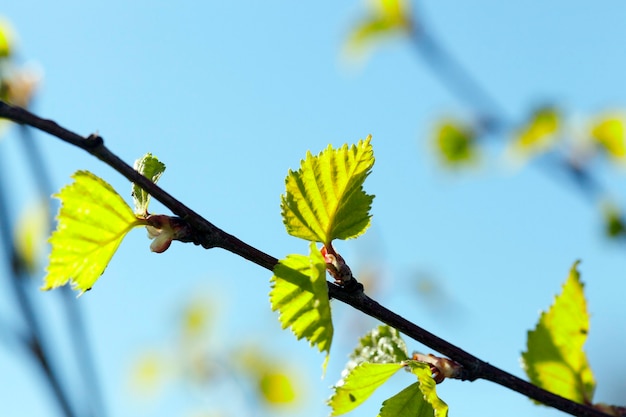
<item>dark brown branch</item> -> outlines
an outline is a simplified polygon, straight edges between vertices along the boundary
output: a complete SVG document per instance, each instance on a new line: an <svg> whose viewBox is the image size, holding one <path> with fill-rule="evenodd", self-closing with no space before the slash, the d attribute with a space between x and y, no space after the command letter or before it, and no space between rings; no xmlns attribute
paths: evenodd
<svg viewBox="0 0 626 417"><path fill-rule="evenodd" d="M477 379L483 379L491 381L522 394L532 399L575 416L584 417L606 417L607 415L591 407L574 402L549 392L496 367L476 357L407 320L403 317L384 307L360 291L349 293L337 286L329 283L330 292L331 296L378 320L395 328L415 340L461 364L464 368L458 379L473 381Z"/></svg>
<svg viewBox="0 0 626 417"><path fill-rule="evenodd" d="M485 379L520 393L530 398L575 416L584 417L607 417L608 415L588 406L576 403L546 391L485 362L420 327L381 305L363 293L362 284L354 285L349 289L328 282L329 295L376 319L397 329L413 339L461 364L465 368L459 377L465 380ZM115 169L129 180L138 184L150 194L183 219L197 232L194 242L206 248L221 247L271 271L277 263L277 259L247 244L218 228L184 205L151 181L141 175L106 148L101 138L92 136L84 138L61 127L54 122L42 119L25 110L14 107L0 101L0 116L35 127L87 151Z"/></svg>

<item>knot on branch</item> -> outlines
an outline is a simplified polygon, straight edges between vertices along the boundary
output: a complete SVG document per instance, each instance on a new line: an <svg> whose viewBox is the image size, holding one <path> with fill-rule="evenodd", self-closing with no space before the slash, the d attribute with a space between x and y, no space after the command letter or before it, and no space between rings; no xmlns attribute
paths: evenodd
<svg viewBox="0 0 626 417"><path fill-rule="evenodd" d="M85 149L91 149L99 147L103 145L104 141L102 137L97 134L96 134L91 133L85 140Z"/></svg>
<svg viewBox="0 0 626 417"><path fill-rule="evenodd" d="M354 277L349 267L341 255L337 253L331 244L326 244L320 251L324 258L328 272L334 279L334 283L341 286L348 291L354 291L359 288L358 283Z"/></svg>
<svg viewBox="0 0 626 417"><path fill-rule="evenodd" d="M146 219L147 224L146 227L149 238L154 240L150 246L151 252L161 253L168 249L174 239L183 242L195 242L194 236L188 223L178 217L163 215L149 215Z"/></svg>

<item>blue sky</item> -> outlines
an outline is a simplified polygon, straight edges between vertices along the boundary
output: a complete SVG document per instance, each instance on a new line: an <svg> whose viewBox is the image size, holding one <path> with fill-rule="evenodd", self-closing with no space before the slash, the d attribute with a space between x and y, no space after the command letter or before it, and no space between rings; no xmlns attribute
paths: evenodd
<svg viewBox="0 0 626 417"><path fill-rule="evenodd" d="M539 311L549 306L575 260L580 259L592 319L587 351L598 382L596 401L618 403L626 387L623 377L626 312L623 302L626 255L623 246L605 240L598 210L572 189L532 166L515 170L503 163L501 146L489 145L480 167L454 174L441 169L428 144L434 121L445 115L468 116L468 110L444 87L407 42L400 40L380 47L361 65L346 63L341 50L352 25L365 12L365 2L271 2L55 1L23 0L3 3L0 14L11 21L19 36L20 59L42 68L43 82L33 110L83 135L98 131L112 150L129 163L149 151L168 165L160 185L222 229L277 257L307 251L307 244L285 234L278 208L287 170L296 168L308 149L315 153L332 144L354 143L372 133L376 164L365 186L375 196L372 227L364 237L337 245L355 271L369 273L374 297L391 309L493 364L522 377L519 361L527 330L535 324ZM77 301L85 315L110 416L188 416L199 410L230 409L233 415L243 415L236 400L223 393L197 392L183 384L168 384L160 397L142 400L127 385L132 363L147 349L168 350L175 332L177 312L192 298L205 295L220 314L212 346L225 354L243 339L296 366L309 390L302 415L328 415L324 402L358 336L377 324L334 302L336 336L325 380L319 379L323 357L279 328L276 315L269 311L269 273L226 252L176 244L162 255L150 253L144 231L131 232L94 289ZM625 6L622 2L510 2L478 1L469 6L449 1L424 1L413 9L431 31L486 88L513 120L522 120L537 104L554 103L576 122L626 103ZM455 416L563 415L490 383L447 381L437 388ZM3 415L56 415L53 403L26 355L0 348L0 380ZM119 174L83 152L46 135L37 134L57 190L69 182L72 172L86 168L107 180L129 200L130 185ZM0 144L12 179L16 212L35 198L12 130ZM625 205L624 172L601 161L593 166L617 202ZM39 295L54 332L63 335L61 314L51 292ZM374 416L386 395L382 393L353 414ZM435 286L434 296L418 292L416 281L429 276ZM16 314L12 302L5 296L0 303L3 318ZM397 390L412 382L408 375L398 375ZM431 351L408 340L409 350Z"/></svg>

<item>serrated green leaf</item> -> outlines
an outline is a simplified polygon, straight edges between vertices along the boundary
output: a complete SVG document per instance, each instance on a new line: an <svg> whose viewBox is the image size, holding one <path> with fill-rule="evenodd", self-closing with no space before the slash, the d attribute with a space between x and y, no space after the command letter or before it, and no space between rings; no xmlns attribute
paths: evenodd
<svg viewBox="0 0 626 417"><path fill-rule="evenodd" d="M58 217L58 225L50 240L52 246L43 289L47 290L71 283L74 288L80 290L81 294L90 289L104 271L125 235L134 227L144 225L142 221L136 218L132 210L117 192L107 182L87 171L78 171L72 176L75 182L63 188L55 197L61 200L62 204Z"/></svg>
<svg viewBox="0 0 626 417"><path fill-rule="evenodd" d="M476 135L471 128L453 120L444 120L437 125L435 132L435 136L436 148L439 158L444 165L450 167L469 164L475 162L477 158Z"/></svg>
<svg viewBox="0 0 626 417"><path fill-rule="evenodd" d="M349 239L364 233L370 223L370 209L374 196L364 193L363 184L374 163L371 136L350 147L345 145L339 149L334 149L330 146L315 157L308 152L298 171L290 171L286 179L286 193L281 198L281 209L284 223L289 234L307 240L328 244L334 239Z"/></svg>
<svg viewBox="0 0 626 417"><path fill-rule="evenodd" d="M399 363L409 358L406 346L398 330L386 325L381 325L368 333L360 339L359 344L351 354L347 369L350 369L359 364L364 362L379 363Z"/></svg>
<svg viewBox="0 0 626 417"><path fill-rule="evenodd" d="M322 256L314 243L310 243L310 256L298 255L289 255L275 266L273 275L271 279L272 287L270 294L270 300L273 311L279 310L279 319L284 330L289 326L298 339L306 338L312 346L317 346L320 352L325 351L327 355L324 364L325 369L332 340L333 330L326 278L326 265Z"/></svg>
<svg viewBox="0 0 626 417"><path fill-rule="evenodd" d="M436 392L436 383L432 376L432 372L429 365L423 362L421 362L412 360L407 362L413 374L417 376L422 399L427 405L422 410L422 414L414 414L417 416L425 416L446 417L448 412L448 405L439 398Z"/></svg>
<svg viewBox="0 0 626 417"><path fill-rule="evenodd" d="M386 378L390 377L396 371L402 367L403 361L408 359L406 346L399 333L396 329L386 325L382 325L369 332L361 338L359 344L352 353L346 368L342 373L343 377L336 385L336 391L329 403L333 409L333 415L342 414L354 408L364 401L379 386L386 381L384 376L388 369L390 373ZM368 387L368 380L370 373L375 377L373 381L380 384ZM377 365L393 365L388 368L375 366ZM364 369L360 367L366 365ZM355 388L358 392L354 393ZM361 381L362 377L366 379Z"/></svg>
<svg viewBox="0 0 626 417"><path fill-rule="evenodd" d="M525 370L532 383L554 393L579 403L591 403L595 387L595 381L583 348L589 329L589 317L584 296L583 286L577 268L577 261L571 269L562 291L548 311L541 314L540 319L534 330L528 332L527 349L522 355Z"/></svg>
<svg viewBox="0 0 626 417"><path fill-rule="evenodd" d="M393 363L381 364L365 362L352 369L334 388L334 393L329 400L329 404L332 409L331 415L336 416L346 413L357 407L370 397L374 391L382 385L393 375L403 367L403 363Z"/></svg>
<svg viewBox="0 0 626 417"><path fill-rule="evenodd" d="M425 397L428 395L424 393L424 386L418 382L409 386L394 396L384 401L378 417L443 417L447 416L448 406L435 395L437 405L434 407ZM430 392L430 387L425 389Z"/></svg>
<svg viewBox="0 0 626 417"><path fill-rule="evenodd" d="M394 396L384 401L383 403L378 417L407 417L411 416L428 417L433 417L434 411L430 405L423 399L419 383L413 383Z"/></svg>
<svg viewBox="0 0 626 417"><path fill-rule="evenodd" d="M157 182L167 167L149 152L141 158L135 161L134 169L155 183ZM150 195L140 187L134 183L132 183L132 193L135 209L135 214L139 216L147 216L148 212L148 207L150 199Z"/></svg>

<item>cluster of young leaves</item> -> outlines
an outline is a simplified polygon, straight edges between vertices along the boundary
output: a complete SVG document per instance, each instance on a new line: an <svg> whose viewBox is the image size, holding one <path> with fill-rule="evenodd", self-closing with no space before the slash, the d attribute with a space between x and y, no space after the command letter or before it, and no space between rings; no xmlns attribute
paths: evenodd
<svg viewBox="0 0 626 417"><path fill-rule="evenodd" d="M536 327L528 333L526 350L522 355L524 368L531 382L540 387L563 397L581 404L592 405L596 382L583 348L589 331L589 315L584 294L584 287L577 269L579 262L575 262L570 271L561 293L555 299L554 303L547 311L542 313ZM618 407L601 405L597 407L612 415L621 415Z"/></svg>
<svg viewBox="0 0 626 417"><path fill-rule="evenodd" d="M509 133L511 139L508 144L509 155L520 161L527 161L531 158L553 150L558 146L567 148L577 163L587 162L595 153L605 153L614 162L621 164L626 163L626 118L621 112L608 112L590 117L588 122L581 135L579 128L571 123L564 123L562 112L554 106L544 106L533 111L527 119ZM349 34L346 42L348 52L357 52L395 35L410 35L416 26L412 18L408 2L404 0L370 0L368 13L354 25ZM447 118L436 125L433 141L440 159L447 167L460 167L473 164L480 153L479 144L481 136L491 131L480 122L474 123ZM565 145L565 139L572 135L577 136L575 141Z"/></svg>
<svg viewBox="0 0 626 417"><path fill-rule="evenodd" d="M563 138L562 125L562 118L558 110L552 107L543 107L534 111L524 123L511 134L511 139L508 145L508 156L518 161L527 161L532 158L550 150ZM455 168L466 166L476 161L480 153L480 136L486 132L482 126L475 126L471 123L451 118L447 118L437 124L433 138L434 147L439 158L445 166Z"/></svg>
<svg viewBox="0 0 626 417"><path fill-rule="evenodd" d="M74 182L61 190L55 197L61 200L61 207L57 218L58 222L56 229L49 240L51 247L47 272L42 289L49 290L69 283L82 294L91 288L102 274L127 233L134 228L140 226L147 226L149 195L133 184L133 196L135 212L107 182L88 171L77 171L73 176ZM156 183L166 166L149 153L135 162L135 169Z"/></svg>
<svg viewBox="0 0 626 417"><path fill-rule="evenodd" d="M283 220L289 234L309 241L309 255L289 255L275 267L270 298L272 309L278 311L283 328L290 327L298 339L305 338L313 346L326 353L325 368L328 358L333 332L326 278L326 262L315 242L323 243L324 248L332 248L332 240L353 238L363 234L371 222L370 210L373 198L364 192L363 183L371 171L374 161L370 136L354 145L334 149L330 146L315 157L309 151L297 171L290 171L286 179L286 193L280 198ZM417 382L383 403L380 416L447 416L447 405L437 397L429 365L409 358L405 344L396 330L382 325L364 337L352 355L344 378L335 388L335 392L329 402L333 415L343 414L356 408L400 369L407 369L417 377Z"/></svg>
<svg viewBox="0 0 626 417"><path fill-rule="evenodd" d="M325 369L333 336L333 330L326 277L326 262L315 242L322 243L325 248L330 248L333 240L354 238L365 232L370 223L370 209L374 197L363 191L363 183L371 171L374 159L370 136L356 144L335 149L330 146L316 156L308 152L297 171L290 170L286 178L286 193L281 196L281 210L284 224L289 234L310 242L308 255L289 255L275 266L271 280L270 300L272 309L279 312L279 319L283 328L289 327L298 339L304 338L321 352L326 352Z"/></svg>
<svg viewBox="0 0 626 417"><path fill-rule="evenodd" d="M626 117L621 112L606 112L589 118L585 126L581 128L577 123L565 123L562 112L554 106L545 106L537 109L515 128L505 132L501 130L509 123L494 116L488 126L484 120L466 121L445 118L436 124L431 140L437 156L444 167L455 169L475 166L481 159L481 141L489 134L504 134L510 137L506 144L506 154L509 161L519 165L548 153L557 153L564 162L564 167L576 175L590 165L594 155L603 154L612 162L619 165L626 165ZM398 35L420 43L420 36L411 36L419 25L413 22L407 0L370 0L370 8L363 18L354 25L349 34L346 42L348 55L358 55L370 47ZM611 210L601 210L607 236L611 238L626 238L626 215L611 202L609 196L599 196L605 200L599 202L602 206L611 205Z"/></svg>
<svg viewBox="0 0 626 417"><path fill-rule="evenodd" d="M409 357L405 343L397 330L388 326L381 326L371 331L361 339L359 344L352 354L341 379L334 388L334 393L329 400L333 416L341 415L353 410L364 402L380 387L402 368L409 371L417 378L417 382L412 384L397 394L383 402L379 417L447 417L448 407L437 395L434 381L431 375L431 370L428 364L414 360Z"/></svg>
<svg viewBox="0 0 626 417"><path fill-rule="evenodd" d="M510 139L507 143L505 152L508 161L518 166L545 155L557 155L565 160L563 167L576 174L589 167L597 157L606 156L611 163L620 167L626 166L626 116L618 112L608 112L589 117L585 125L566 121L561 111L554 107L543 107L536 110L516 129L509 133ZM446 168L458 169L475 165L481 154L481 141L487 130L470 122L447 118L436 125L432 140L438 158ZM622 211L606 196L599 196L603 198L600 203L606 234L610 238L626 238L626 228Z"/></svg>

